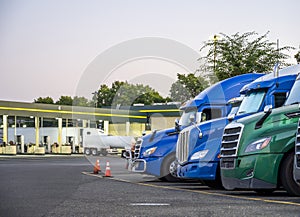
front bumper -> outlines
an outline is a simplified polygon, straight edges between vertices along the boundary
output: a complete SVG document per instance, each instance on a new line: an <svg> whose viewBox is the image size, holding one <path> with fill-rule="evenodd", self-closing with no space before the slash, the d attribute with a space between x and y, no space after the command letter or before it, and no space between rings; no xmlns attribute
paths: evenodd
<svg viewBox="0 0 300 217"><path fill-rule="evenodd" d="M161 167L163 159L163 157L153 157L151 158L138 159L130 160L129 158L129 163L128 170L133 172L144 173L151 175L153 175L159 177L161 176Z"/></svg>
<svg viewBox="0 0 300 217"><path fill-rule="evenodd" d="M222 180L222 183L225 189L229 190L238 189L275 189L276 187L276 185L254 178L244 179L243 180L235 178L221 176Z"/></svg>
<svg viewBox="0 0 300 217"><path fill-rule="evenodd" d="M243 156L235 159L234 168L221 168L221 175L222 183L225 188L229 190L238 189L272 189L277 188L277 179L280 162L282 158L282 154L259 154L255 155Z"/></svg>
<svg viewBox="0 0 300 217"><path fill-rule="evenodd" d="M189 163L185 165L181 166L180 164L177 168L177 173L178 177L185 179L192 179L211 180L215 180L216 176L217 166L218 168L218 162L192 162L194 163Z"/></svg>

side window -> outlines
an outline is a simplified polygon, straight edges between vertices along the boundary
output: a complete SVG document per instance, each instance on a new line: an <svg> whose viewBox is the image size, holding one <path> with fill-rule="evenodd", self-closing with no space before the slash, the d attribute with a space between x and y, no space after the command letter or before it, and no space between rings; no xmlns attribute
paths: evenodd
<svg viewBox="0 0 300 217"><path fill-rule="evenodd" d="M202 112L201 122L202 122L218 118L221 118L222 116L222 110L220 109L213 109L207 108L209 109L204 109Z"/></svg>
<svg viewBox="0 0 300 217"><path fill-rule="evenodd" d="M274 97L275 103L274 101L275 106L274 104L275 108L277 108L283 106L283 105L286 100L286 93L284 92L282 93L276 93L275 92Z"/></svg>

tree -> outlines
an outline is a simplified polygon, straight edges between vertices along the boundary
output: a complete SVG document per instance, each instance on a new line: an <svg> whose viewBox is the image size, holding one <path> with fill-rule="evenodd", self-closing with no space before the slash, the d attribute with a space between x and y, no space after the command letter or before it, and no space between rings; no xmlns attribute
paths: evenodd
<svg viewBox="0 0 300 217"><path fill-rule="evenodd" d="M276 47L276 43L270 42L266 39L269 32L261 36L257 36L257 32L248 32L243 34L237 33L231 36L221 33L221 39L217 40L216 36L214 40L206 41L199 51L202 52L208 48L208 52L206 56L200 57L200 59L205 61L204 67L209 69L215 73L219 80L221 80L238 75L253 72L263 72L272 71L276 62L280 62L283 65L288 65L284 62L289 56L283 53L284 51L288 51L294 48L286 46L278 49Z"/></svg>
<svg viewBox="0 0 300 217"><path fill-rule="evenodd" d="M300 51L298 51L298 53L294 56L296 59L298 64L300 64Z"/></svg>
<svg viewBox="0 0 300 217"><path fill-rule="evenodd" d="M159 93L149 86L147 85L145 86L140 84L136 84L138 85L135 85L135 93L136 97L133 102L132 104L139 103L145 104L146 105L150 105L154 103L162 103L166 101Z"/></svg>
<svg viewBox="0 0 300 217"><path fill-rule="evenodd" d="M73 100L71 96L61 96L58 101L57 100L55 104L62 105L71 105L69 106L73 105Z"/></svg>
<svg viewBox="0 0 300 217"><path fill-rule="evenodd" d="M102 86L101 84L99 91L98 89L97 98L97 107L108 106L110 106L112 103L113 97L114 95L112 90L105 84L103 84Z"/></svg>
<svg viewBox="0 0 300 217"><path fill-rule="evenodd" d="M172 100L175 101L183 102L190 99L195 97L207 87L208 87L208 82L201 77L202 76L197 77L193 74L191 73L187 75L181 74L178 73L177 76L178 80L174 83L172 85L170 91L170 95Z"/></svg>
<svg viewBox="0 0 300 217"><path fill-rule="evenodd" d="M73 99L73 106L81 106L85 107L90 106L89 100L84 97L75 96Z"/></svg>
<svg viewBox="0 0 300 217"><path fill-rule="evenodd" d="M101 85L98 91L97 96L97 107L108 106L126 105L129 106L138 103L142 103L148 105L159 102L165 102L166 100L156 91L148 85L138 84L130 84L127 82L115 81L110 89L106 84Z"/></svg>
<svg viewBox="0 0 300 217"><path fill-rule="evenodd" d="M36 99L34 99L34 103L38 103L49 104L54 104L54 100L50 97L49 96L47 97L42 98L44 97L40 97Z"/></svg>

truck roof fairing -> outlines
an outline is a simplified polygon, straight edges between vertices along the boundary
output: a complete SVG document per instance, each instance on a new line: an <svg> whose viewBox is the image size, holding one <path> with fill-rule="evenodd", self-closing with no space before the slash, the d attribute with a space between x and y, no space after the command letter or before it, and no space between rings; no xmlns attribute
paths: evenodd
<svg viewBox="0 0 300 217"><path fill-rule="evenodd" d="M260 77L264 75L265 74L257 73L247 73L249 74L244 74L229 78L219 82L207 88L198 95L193 99L187 102L179 108L182 110L184 110L190 107L198 107L202 104L216 104L214 105L222 104L226 104L228 100L229 100L237 95L236 93L239 93L241 88L245 85L252 81L253 81Z"/></svg>

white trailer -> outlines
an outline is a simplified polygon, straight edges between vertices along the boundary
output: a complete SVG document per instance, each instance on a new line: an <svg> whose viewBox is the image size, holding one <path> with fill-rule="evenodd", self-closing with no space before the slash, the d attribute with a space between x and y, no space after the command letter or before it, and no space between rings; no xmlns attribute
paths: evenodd
<svg viewBox="0 0 300 217"><path fill-rule="evenodd" d="M101 154L104 156L108 154L107 149L119 148L126 149L130 149L132 143L135 143L134 137L128 136L113 136L105 134L103 130L91 128L83 128L82 131L82 143L84 151L84 154L89 155L93 155L95 156Z"/></svg>

